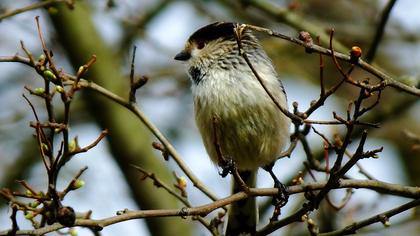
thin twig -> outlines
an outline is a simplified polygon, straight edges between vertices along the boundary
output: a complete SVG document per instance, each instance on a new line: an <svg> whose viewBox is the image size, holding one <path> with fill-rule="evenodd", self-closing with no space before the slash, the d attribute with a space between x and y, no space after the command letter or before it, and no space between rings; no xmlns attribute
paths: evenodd
<svg viewBox="0 0 420 236"><path fill-rule="evenodd" d="M276 99L268 89L265 84L264 82L250 61L245 51L241 48L242 33L246 26L247 25L237 25L234 30L234 34L237 42L238 48L240 54L245 60L248 66L251 70L265 91L280 111L295 122L299 123L303 123L303 119L300 117L288 111L288 109L284 107L279 103L278 99Z"/></svg>
<svg viewBox="0 0 420 236"><path fill-rule="evenodd" d="M173 196L180 201L187 207L192 207L191 203L189 202L187 198L182 196L175 191L171 188L164 182L157 177L154 173L149 172L143 168L139 166L134 165L130 165L133 167L145 176L141 179L145 178L149 178L153 181L155 186L160 187L161 187L171 195ZM215 230L210 224L207 220L200 216L196 216L197 220L211 232Z"/></svg>
<svg viewBox="0 0 420 236"><path fill-rule="evenodd" d="M79 153L86 152L93 148L94 147L99 144L102 139L105 138L108 133L108 132L107 128L100 133L100 134L92 143L82 148L78 148L75 150L70 152L70 155L74 155Z"/></svg>
<svg viewBox="0 0 420 236"><path fill-rule="evenodd" d="M95 91L113 101L121 105L126 108L139 118L142 123L149 129L162 144L177 164L185 174L191 181L196 188L197 188L212 200L217 200L218 198L212 191L207 188L205 184L198 179L179 154L170 142L136 105L126 101L127 100L98 85L90 81L85 80L81 79L79 83L81 87L84 87ZM68 78L74 80L74 77L70 77Z"/></svg>
<svg viewBox="0 0 420 236"><path fill-rule="evenodd" d="M287 149L281 153L280 154L277 158L277 160L278 160L285 157L290 157L292 153L296 147L297 146L298 138L293 137L288 148L289 149Z"/></svg>
<svg viewBox="0 0 420 236"><path fill-rule="evenodd" d="M28 57L30 62L30 63L34 65L35 63L35 59L34 61L32 53L25 47L25 46L23 41L21 40L20 42L22 50L23 50Z"/></svg>
<svg viewBox="0 0 420 236"><path fill-rule="evenodd" d="M24 180L17 180L16 182L20 184L33 195L37 195L38 194L37 191Z"/></svg>
<svg viewBox="0 0 420 236"><path fill-rule="evenodd" d="M359 58L356 65L361 68L365 71L368 72L376 77L382 81L377 86L381 88L382 87L390 86L399 90L416 96L420 96L420 89L415 87L410 86L402 83L396 80L379 69L371 65L367 62ZM331 56L332 54L331 50L314 44L308 44L301 40L288 36L282 34L269 29L257 26L246 24L242 24L252 30L265 33L271 36L283 39L303 47L310 51L319 53ZM345 54L337 52L335 52L335 56L337 59L351 63L354 63L350 55ZM361 84L357 86L362 86Z"/></svg>
<svg viewBox="0 0 420 236"><path fill-rule="evenodd" d="M35 117L38 126L35 127L36 135L38 143L38 145L44 166L49 174L50 169L51 157L50 159L49 157L50 163L47 163L47 155L45 154L44 145L47 145L48 149L51 149L51 145L49 142L46 144L41 140L45 140L45 135L40 125L39 126L40 123L39 118L35 109L33 105L29 99L27 98L25 94L22 94L22 95L26 101L27 101L31 108Z"/></svg>
<svg viewBox="0 0 420 236"><path fill-rule="evenodd" d="M417 199L400 206L368 218L364 220L350 224L342 229L330 232L324 233L319 234L319 236L336 236L341 235L356 234L358 229L362 228L375 223L381 222L385 225L389 219L391 217L415 207L420 205L420 199Z"/></svg>
<svg viewBox="0 0 420 236"><path fill-rule="evenodd" d="M338 211L345 207L346 205L350 200L353 193L353 191L350 187L349 189L346 189L346 194L339 204L337 205L332 202L328 194L327 194L325 198L328 203L334 210Z"/></svg>
<svg viewBox="0 0 420 236"><path fill-rule="evenodd" d="M79 172L73 178L69 183L65 189L60 193L59 194L61 200L65 199L64 198L67 194L69 192L72 190L74 190L74 186L75 182L80 178L80 176L89 168L86 166L79 170Z"/></svg>
<svg viewBox="0 0 420 236"><path fill-rule="evenodd" d="M185 206L190 207L191 207L191 205L187 198L183 197L171 188L164 182L158 178L155 174L150 172L139 166L135 165L130 165L140 172L143 176L141 176L141 178L142 180L146 178L147 178L151 179L156 187L161 187L171 195L173 196L183 203Z"/></svg>
<svg viewBox="0 0 420 236"><path fill-rule="evenodd" d="M360 174L364 175L367 179L372 180L378 180L369 173L367 171L360 163L356 163L357 168L358 166L359 172ZM351 151L346 150L345 152L346 156L348 156L350 159L355 155L349 152Z"/></svg>
<svg viewBox="0 0 420 236"><path fill-rule="evenodd" d="M39 118L35 109L31 101L27 98L25 94L22 94L23 98L26 100L30 107L33 113L38 124L40 124Z"/></svg>
<svg viewBox="0 0 420 236"><path fill-rule="evenodd" d="M73 97L74 93L79 89L78 87L78 83L82 77L88 70L96 61L96 55L92 55L90 59L89 59L87 63L80 67L79 68L76 75L76 79L72 86L70 92L69 90L68 95L70 98Z"/></svg>

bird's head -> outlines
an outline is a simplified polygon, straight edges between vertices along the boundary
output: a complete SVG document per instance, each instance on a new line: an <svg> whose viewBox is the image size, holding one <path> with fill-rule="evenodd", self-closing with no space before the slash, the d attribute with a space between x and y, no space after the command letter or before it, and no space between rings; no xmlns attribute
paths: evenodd
<svg viewBox="0 0 420 236"><path fill-rule="evenodd" d="M226 58L230 58L233 56L240 56L237 49L238 47L234 29L239 24L230 22L215 22L199 29L192 34L187 41L183 50L175 56L174 60L184 61L190 67L200 65L202 66L211 64L219 60ZM245 29L241 36L241 42L245 49L250 47L259 47L257 39L251 34L250 30Z"/></svg>

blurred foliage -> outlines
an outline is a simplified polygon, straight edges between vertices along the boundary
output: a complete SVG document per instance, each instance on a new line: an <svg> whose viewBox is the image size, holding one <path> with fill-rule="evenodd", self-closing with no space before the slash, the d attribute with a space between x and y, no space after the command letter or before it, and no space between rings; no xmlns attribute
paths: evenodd
<svg viewBox="0 0 420 236"><path fill-rule="evenodd" d="M19 50L17 41L23 39L34 53L40 53L33 17L40 14L48 38L47 42L65 71L74 71L93 54L98 54L98 63L90 73L91 79L109 89L123 94L128 91L129 54L134 43L143 48L136 64L140 75L146 71L152 79L138 94L140 101L157 101L168 98L181 101L178 105L186 106L189 92L189 84L182 66L171 61L176 51L180 49L169 43L163 45L159 42L172 39L162 27L159 39L152 38L150 33L159 22L168 23L168 17L177 18L187 13L196 19L183 26L174 21L164 27L176 28L185 33L185 38L200 25L218 20L244 22L271 28L295 37L302 30L311 32L314 40L319 36L324 39L322 45L327 47L328 33L331 28L335 29L335 45L340 48L349 48L355 44L367 52L370 47L385 1L359 0L337 0L333 1L315 0L263 1L195 0L115 1L76 1L76 10L69 10L63 5L23 13L0 22L0 51L2 55L12 55ZM150 166L171 182L168 172L157 155L152 152L150 134L120 108L113 108L108 102L86 93L72 115L72 121L78 124L89 124L105 128L111 128L109 142L110 151L120 167L140 207L150 208L141 204L146 201L138 199L143 195L150 199L160 198L165 193L151 190L153 186L144 187L128 165L134 162ZM20 66L1 63L0 68L5 72L0 75L0 130L0 146L1 186L10 186L14 182L10 180L26 178L37 160L35 144L25 123L33 118L30 109L20 100L23 84L37 86L34 73ZM380 122L382 128L374 132L375 137L385 140L387 144L394 146L399 153L395 157L406 167L405 173L411 184L420 186L420 151L412 148L403 134L404 129L420 135L419 100L388 88L383 95L380 106L369 119L373 122ZM305 53L304 49L281 40L259 35L265 48L284 80L299 80L318 88L319 80L319 55ZM401 77L405 75L413 75L413 68L404 64L398 58L411 56L402 54L414 45L418 45L420 34L407 31L401 22L391 20L387 26L385 34L373 63L388 73ZM173 122L161 122L165 133L171 133L171 138L183 137L178 133L192 125L185 121L191 121L191 114L182 106L179 112L168 114ZM350 86L344 86L335 96L334 101L338 101L342 113L348 102L359 91ZM341 79L330 59L326 59L325 78L328 87ZM174 223L184 231L185 225L170 220L165 223L159 222L157 226L148 225L152 235L157 235L163 224L170 230L175 228ZM22 7L24 3L8 0L0 2L0 14L8 9ZM357 69L352 75L357 78L375 78ZM279 13L279 16L266 11L258 4L266 4ZM165 206L178 206L171 200L162 200ZM328 223L331 211L319 217ZM322 230L336 226L330 221ZM159 235L166 235L167 231L162 230ZM47 9L52 15L50 19L47 15ZM395 50L403 55L395 55Z"/></svg>

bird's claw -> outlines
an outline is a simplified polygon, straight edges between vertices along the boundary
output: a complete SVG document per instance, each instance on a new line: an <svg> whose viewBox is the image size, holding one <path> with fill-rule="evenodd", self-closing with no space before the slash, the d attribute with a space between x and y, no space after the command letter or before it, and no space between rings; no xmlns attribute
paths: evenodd
<svg viewBox="0 0 420 236"><path fill-rule="evenodd" d="M222 162L224 163L220 163L220 166L222 170L219 173L219 175L223 177L223 178L227 176L228 174L232 173L235 168L235 164L233 160L231 159L226 159Z"/></svg>
<svg viewBox="0 0 420 236"><path fill-rule="evenodd" d="M289 196L289 194L286 186L279 181L275 181L274 186L274 187L278 189L278 192L276 196L273 196L272 200L272 204L274 207L274 211L272 216L270 219L271 222L277 221L279 216L281 215L281 208L287 204Z"/></svg>
<svg viewBox="0 0 420 236"><path fill-rule="evenodd" d="M272 202L274 206L278 206L282 207L287 204L289 196L289 194L286 186L279 181L277 181L274 183L274 187L278 189L278 192L276 196L274 197L273 198Z"/></svg>

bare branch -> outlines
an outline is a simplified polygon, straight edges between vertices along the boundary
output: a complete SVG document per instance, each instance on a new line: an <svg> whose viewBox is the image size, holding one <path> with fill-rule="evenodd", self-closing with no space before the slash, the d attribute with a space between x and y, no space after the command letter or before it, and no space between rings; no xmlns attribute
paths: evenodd
<svg viewBox="0 0 420 236"><path fill-rule="evenodd" d="M268 89L256 70L255 69L251 63L246 53L242 50L241 45L242 33L244 29L249 25L239 25L235 27L234 32L235 37L237 41L239 53L245 60L247 64L261 85L280 111L295 122L299 123L303 123L303 122L302 118L288 111L287 108L283 107L279 102L271 93Z"/></svg>
<svg viewBox="0 0 420 236"><path fill-rule="evenodd" d="M143 168L135 165L131 165L141 173L145 176L141 179L147 178L151 179L154 183L155 186L160 187L161 187L171 195L173 196L183 203L186 207L191 207L191 205L187 198L182 196L176 192L165 183L161 180L153 173L149 172ZM207 220L200 216L197 216L197 220L211 232L215 231L215 230L210 224Z"/></svg>
<svg viewBox="0 0 420 236"><path fill-rule="evenodd" d="M384 224L389 224L389 218L402 212L403 212L420 205L420 199L417 199L400 206L384 212L374 216L358 222L353 223L347 226L342 229L335 231L324 233L319 234L319 236L336 236L341 235L356 234L357 230L372 224L380 222Z"/></svg>
<svg viewBox="0 0 420 236"><path fill-rule="evenodd" d="M216 200L218 199L215 194L210 191L194 174L192 171L184 161L173 146L160 131L146 116L136 105L127 101L123 98L96 84L91 81L88 81L81 79L79 83L81 87L84 87L95 91L101 94L115 102L121 105L129 110L140 119L145 126L149 129L162 144L168 152L172 157L173 159L186 175L192 182L195 187L196 187L212 200ZM74 80L74 77L69 76L70 79Z"/></svg>
<svg viewBox="0 0 420 236"><path fill-rule="evenodd" d="M65 195L71 191L76 189L74 185L76 182L80 177L88 168L87 165L80 170L79 171L75 176L69 183L65 189L60 193L59 194L61 200L64 199Z"/></svg>
<svg viewBox="0 0 420 236"><path fill-rule="evenodd" d="M93 148L94 147L98 144L99 144L102 139L105 138L108 133L108 130L104 129L100 134L92 143L82 148L76 148L76 150L72 151L70 151L69 155L74 155L79 153L86 152Z"/></svg>
<svg viewBox="0 0 420 236"><path fill-rule="evenodd" d="M389 86L405 92L416 96L420 96L420 89L402 83L393 78L385 73L379 69L371 65L360 58L359 59L356 65L365 71L370 73L382 81L376 86L380 87L384 87ZM242 24L246 27L256 31L265 33L271 36L280 38L288 41L303 47L311 51L331 56L332 52L331 50L314 44L308 44L296 38L290 37L263 27L256 26L247 24ZM340 60L345 61L350 63L354 63L352 57L343 53L335 52L335 57Z"/></svg>
<svg viewBox="0 0 420 236"><path fill-rule="evenodd" d="M151 217L192 216L204 216L217 209L232 203L249 197L264 196L273 196L279 193L277 188L250 188L248 193L242 191L216 201L196 207L177 209L150 210L130 211L125 211L119 215L99 220L81 219L77 219L74 226L81 226L97 228L102 228L117 223L129 220ZM379 192L403 197L414 198L416 205L411 204L410 208L414 207L420 203L418 199L420 196L420 188L387 183L373 180L343 180L333 189L348 188L364 188L373 190ZM277 229L292 222L301 221L301 216L308 212L308 208L304 207L297 212L275 223L271 223L255 235L266 235L262 233L272 232ZM293 186L288 187L289 194L303 193L312 190L318 190L322 189L326 186L327 182L319 182L309 184ZM19 230L16 235L37 235L55 231L64 227L62 224L56 223L52 225L33 230ZM7 231L1 231L0 236L7 235Z"/></svg>

